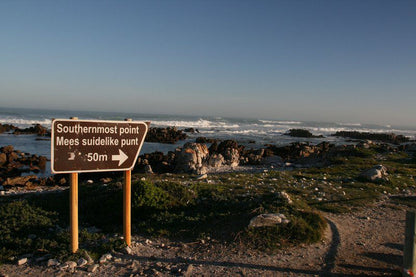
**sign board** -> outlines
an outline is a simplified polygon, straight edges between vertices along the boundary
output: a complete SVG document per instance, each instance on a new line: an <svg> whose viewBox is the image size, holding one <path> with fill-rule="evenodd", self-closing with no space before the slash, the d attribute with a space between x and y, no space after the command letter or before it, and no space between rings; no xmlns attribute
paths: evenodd
<svg viewBox="0 0 416 277"><path fill-rule="evenodd" d="M51 158L51 169L53 173L93 172L104 171L118 171L131 170L134 166L145 138L148 128L147 124L143 122L125 121L106 121L84 120L56 119L52 121Z"/></svg>

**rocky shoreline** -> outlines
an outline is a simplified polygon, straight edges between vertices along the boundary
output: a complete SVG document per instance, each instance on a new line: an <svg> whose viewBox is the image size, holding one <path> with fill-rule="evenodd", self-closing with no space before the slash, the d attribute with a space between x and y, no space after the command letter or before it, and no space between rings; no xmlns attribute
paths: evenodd
<svg viewBox="0 0 416 277"><path fill-rule="evenodd" d="M276 264L281 258L252 248L251 241L267 243L268 236L261 232L263 227L291 226L288 230L304 229L306 235L312 233L305 221L311 215L304 210L319 211L329 223L326 233L331 232L327 244L319 240L311 245L304 243L288 249L281 267L247 268L244 274L250 276L287 272L294 276L299 276L299 266L307 258L312 273L351 273L341 266L328 267L325 257L333 255L332 265L339 259L339 266L347 259L361 267L353 272L359 274L367 273L361 263L369 245L373 251L390 254L398 252L384 249L383 243L401 241L397 237L398 216L404 217L395 206L403 209L404 204L414 205L416 146L414 142L395 144L374 140L356 140L354 144L338 145L328 142L313 143L297 142L282 146L269 144L259 149L253 149L234 140L216 140L197 138L168 153L157 152L141 154L133 171L136 224L133 228L135 235L131 248L118 248L119 235L114 235L109 231L95 233L119 213L112 203L121 201L122 172L88 173L80 174L80 197L90 201L83 201L84 234L102 243L112 241L112 251L107 253L101 249L93 259L87 259L88 251L72 256L59 256L54 252L39 250L37 246L31 249L6 246L17 251L0 269L1 273L19 272L22 276L35 269L33 276L76 273L97 276L131 273L152 276L156 274L175 276L238 274L237 269L243 260L253 264L261 260L267 264ZM45 157L24 153L11 146L0 147L0 191L4 215L9 216L15 208L20 209L15 218L24 219L27 214L33 215L32 208L27 201L40 206L36 211L44 211L38 216L48 215L53 223L48 230L52 233L65 234L67 208L60 199L67 199L68 178L68 173L42 178L32 174L43 170L47 161ZM43 237L41 232L34 233L30 230L21 237L36 243L44 238L57 243L60 237ZM374 262L371 266L392 272L399 267ZM385 213L379 216L380 208L371 206L372 201L386 202ZM382 225L386 239L380 240L381 236L369 237L365 235L379 230ZM217 262L210 264L205 262L216 255L224 261L224 265ZM178 240L172 236L185 229L187 235ZM237 264L221 272L219 268L228 265L231 258ZM53 217L57 211L64 220L58 224ZM339 252L331 255L332 245L338 243ZM93 247L84 243L82 247L95 254ZM289 260L297 266L285 269ZM358 207L364 207L364 211L357 213ZM285 236L278 243L289 241ZM138 262L131 264L131 258L136 258ZM193 233L197 226L202 226L198 232ZM356 231L351 232L352 226L358 226ZM94 221L104 214L102 221ZM251 253L244 258L240 253ZM367 232L361 230L365 224ZM359 250L362 256L355 256ZM378 228L372 227L376 221ZM343 243L339 244L341 234ZM284 253L278 249L275 253ZM304 247L308 247L306 255Z"/></svg>
<svg viewBox="0 0 416 277"><path fill-rule="evenodd" d="M351 137L357 139L356 144L344 145L337 145L326 142L315 144L304 142L297 142L284 146L278 146L269 144L259 149L252 149L239 144L234 140L227 140L209 139L202 137L196 138L196 142L188 142L175 150L165 154L161 152L146 153L139 156L133 172L140 173L185 173L201 175L211 173L237 171L252 171L258 168L265 170L291 170L297 168L321 167L330 165L337 158L345 158L363 155L363 151L372 147L376 147L382 152L415 151L416 143L409 143L409 139L399 135L391 134L377 134L353 132L339 132L333 135ZM40 178L36 174L45 170L47 158L42 156L33 155L16 150L11 146L5 146L0 149L0 191L27 189L38 186L53 186L57 185L66 186L68 181L68 176L60 174L45 178ZM179 130L173 126L165 128L151 128L145 141L164 143L173 143L189 138L185 132L194 133L198 131L193 129ZM14 134L36 134L40 136L50 136L50 131L38 124L26 129L20 129L11 125L0 125L0 130ZM111 173L92 173L82 174L84 179L98 180L107 178L116 178L120 173L115 172ZM290 132L293 136L297 135L309 137L313 135L307 131L295 129ZM374 138L374 142L366 138Z"/></svg>

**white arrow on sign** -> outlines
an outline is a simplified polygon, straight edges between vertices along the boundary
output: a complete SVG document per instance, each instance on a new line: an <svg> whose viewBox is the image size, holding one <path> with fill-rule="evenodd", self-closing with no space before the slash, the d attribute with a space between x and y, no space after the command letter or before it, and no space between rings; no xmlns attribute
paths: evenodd
<svg viewBox="0 0 416 277"><path fill-rule="evenodd" d="M128 157L120 148L119 151L119 155L112 155L112 161L119 161L119 162L118 166L122 165L128 158Z"/></svg>

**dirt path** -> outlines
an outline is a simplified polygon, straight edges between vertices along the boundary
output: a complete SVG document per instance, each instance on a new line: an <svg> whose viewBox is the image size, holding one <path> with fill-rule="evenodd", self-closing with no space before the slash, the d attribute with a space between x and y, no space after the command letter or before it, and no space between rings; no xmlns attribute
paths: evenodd
<svg viewBox="0 0 416 277"><path fill-rule="evenodd" d="M143 237L134 237L131 254L121 253L114 253L111 261L99 265L93 273L88 271L88 266L77 267L74 272L63 266L51 267L32 265L4 265L0 267L0 276L43 276L184 276L316 276L400 276L402 262L405 220L405 207L393 207L385 203L378 204L353 213L336 215L332 214L325 214L329 224L325 234L325 238L320 242L312 245L301 245L297 247L281 251L272 255L250 251L245 251L238 247L231 247L215 241L200 241L187 244L160 239L152 241Z"/></svg>

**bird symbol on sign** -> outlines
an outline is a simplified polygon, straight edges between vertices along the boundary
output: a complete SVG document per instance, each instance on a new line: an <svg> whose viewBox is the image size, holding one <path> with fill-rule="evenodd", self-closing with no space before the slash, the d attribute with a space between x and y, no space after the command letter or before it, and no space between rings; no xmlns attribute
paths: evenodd
<svg viewBox="0 0 416 277"><path fill-rule="evenodd" d="M68 160L74 160L75 158L75 152L68 152L69 156Z"/></svg>

